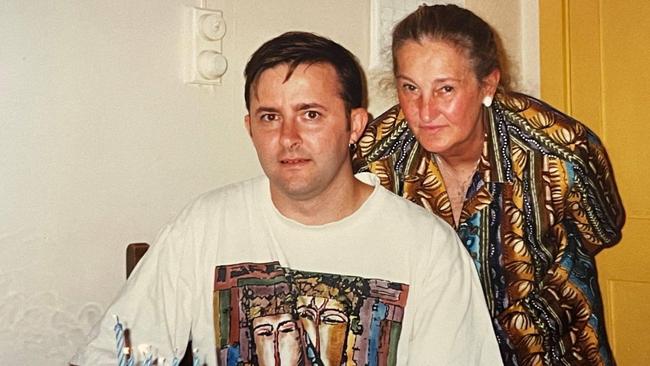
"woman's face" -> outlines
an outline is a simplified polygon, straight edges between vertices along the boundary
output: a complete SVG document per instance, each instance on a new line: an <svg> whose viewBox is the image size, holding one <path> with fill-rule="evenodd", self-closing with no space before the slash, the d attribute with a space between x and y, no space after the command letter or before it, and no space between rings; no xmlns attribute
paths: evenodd
<svg viewBox="0 0 650 366"><path fill-rule="evenodd" d="M483 98L494 94L499 78L499 72L495 71L484 79L482 83L477 79L465 51L448 42L428 39L419 42L407 41L396 52L396 78L399 101L410 128L420 143L427 150L448 157L462 157L482 149L484 131L481 116L481 106Z"/></svg>

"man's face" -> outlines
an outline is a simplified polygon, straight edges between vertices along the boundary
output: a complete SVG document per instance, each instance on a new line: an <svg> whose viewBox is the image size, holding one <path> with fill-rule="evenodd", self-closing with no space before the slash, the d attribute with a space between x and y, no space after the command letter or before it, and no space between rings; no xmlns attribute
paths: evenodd
<svg viewBox="0 0 650 366"><path fill-rule="evenodd" d="M351 189L344 185L351 180L352 173L348 145L355 142L365 126L367 115L363 108L352 109L350 116L346 114L344 102L340 95L339 80L333 66L323 63L298 65L289 79L285 81L288 70L287 64L278 65L261 73L256 83L252 85L249 114L245 118L245 123L257 152L260 163L271 183L271 192L274 202L301 201L327 198L328 193L340 189Z"/></svg>

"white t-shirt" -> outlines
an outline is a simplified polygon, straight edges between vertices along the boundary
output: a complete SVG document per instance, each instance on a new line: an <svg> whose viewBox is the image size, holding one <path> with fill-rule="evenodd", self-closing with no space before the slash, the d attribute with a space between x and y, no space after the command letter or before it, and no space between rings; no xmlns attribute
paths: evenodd
<svg viewBox="0 0 650 366"><path fill-rule="evenodd" d="M117 365L114 314L129 329L131 346L150 345L152 353L169 361L184 351L190 335L202 363L208 366L236 364L250 365L281 361L283 365L341 364L454 365L501 365L501 358L475 269L452 228L420 207L392 194L380 186L376 177L364 172L356 177L375 186L372 194L357 211L342 220L323 225L304 225L280 215L271 202L268 178L261 177L228 186L206 193L195 200L164 228L93 332L90 343L70 362L79 365Z"/></svg>

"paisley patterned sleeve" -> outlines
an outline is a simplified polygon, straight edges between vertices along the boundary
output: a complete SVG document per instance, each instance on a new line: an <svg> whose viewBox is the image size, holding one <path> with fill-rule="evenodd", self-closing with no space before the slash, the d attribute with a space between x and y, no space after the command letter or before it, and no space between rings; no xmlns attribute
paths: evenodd
<svg viewBox="0 0 650 366"><path fill-rule="evenodd" d="M596 135L587 127L569 116L562 113L543 102L527 96L514 94L505 103L513 113L513 122L529 140L534 142L547 158L551 195L557 212L562 212L561 218L574 224L574 228L581 237L581 242L588 253L595 254L605 247L613 246L620 240L622 227L625 220L624 209L616 186L612 169L604 147ZM554 170L559 176L553 179Z"/></svg>
<svg viewBox="0 0 650 366"><path fill-rule="evenodd" d="M353 166L355 173L362 172L371 172L379 177L381 185L392 192L397 193L397 187L392 154L400 136L406 125L404 121L399 119L400 112L399 106L394 106L368 124L364 133L359 140L357 147L352 156Z"/></svg>
<svg viewBox="0 0 650 366"><path fill-rule="evenodd" d="M582 237L582 243L587 251L594 254L606 247L613 246L620 240L622 227L625 220L625 212L615 182L612 168L603 145L595 134L584 126L584 137L583 144L576 144L576 155L580 158L568 165L570 184L569 191L566 198L566 211L571 217Z"/></svg>

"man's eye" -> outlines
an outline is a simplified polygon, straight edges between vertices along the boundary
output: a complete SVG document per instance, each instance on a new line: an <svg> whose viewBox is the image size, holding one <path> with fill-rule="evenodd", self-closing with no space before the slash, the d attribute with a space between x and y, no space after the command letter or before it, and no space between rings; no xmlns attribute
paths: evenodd
<svg viewBox="0 0 650 366"><path fill-rule="evenodd" d="M320 115L320 113L315 111L307 111L305 114L305 116L309 119L315 119L319 117Z"/></svg>
<svg viewBox="0 0 650 366"><path fill-rule="evenodd" d="M277 116L274 114L264 114L260 116L260 119L263 121L269 122L277 120Z"/></svg>

